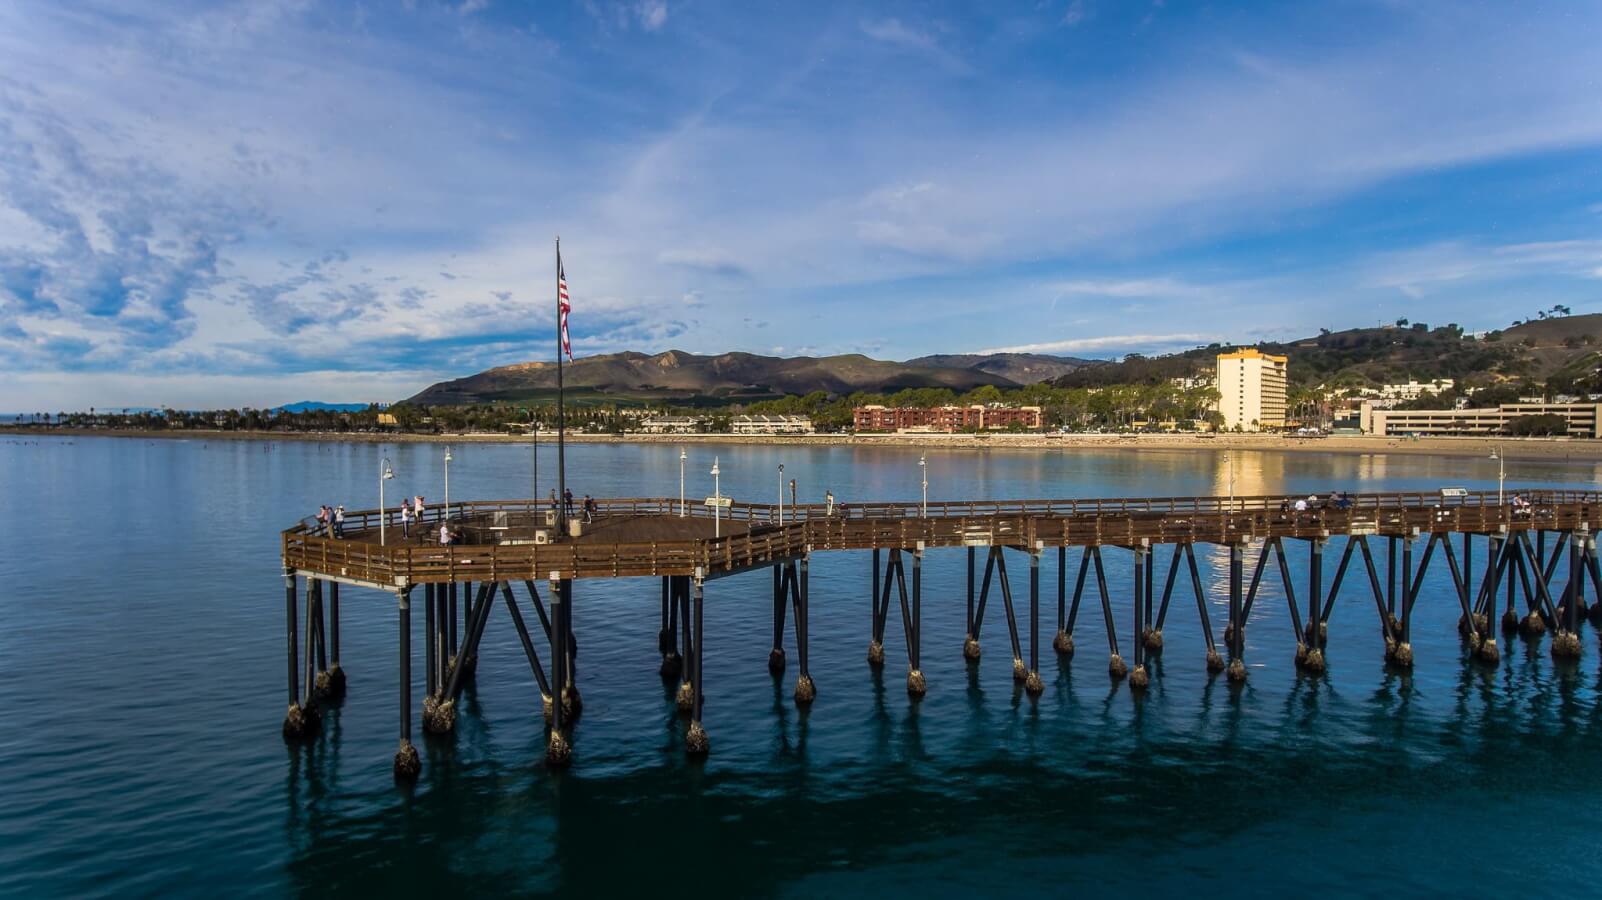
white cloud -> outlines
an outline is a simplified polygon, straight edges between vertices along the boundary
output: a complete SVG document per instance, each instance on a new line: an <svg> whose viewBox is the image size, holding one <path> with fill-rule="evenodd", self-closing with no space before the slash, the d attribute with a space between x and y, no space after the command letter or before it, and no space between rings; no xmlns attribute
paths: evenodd
<svg viewBox="0 0 1602 900"><path fill-rule="evenodd" d="M1397 17L1353 40L1270 46L1255 32L1224 29L1148 65L1082 83L1053 71L963 63L946 45L968 47L975 61L1020 49L1007 35L902 18L757 21L705 16L655 0L587 4L609 39L564 42L560 63L534 47L551 29L476 29L458 18L483 0L417 5L423 41L331 25L338 15L292 3L236 4L181 18L159 3L130 0L112 18L81 7L0 8L0 114L44 159L38 178L81 225L83 246L127 260L175 259L173 235L207 238L217 249L215 278L166 307L189 330L165 347L139 344L161 306L167 268L107 268L108 284L136 274L147 287L114 319L73 308L54 316L0 287L0 373L111 358L131 371L206 371L206 361L292 373L349 356L380 355L386 365L427 353L433 366L465 369L540 353L520 337L546 325L550 235L561 230L585 346L659 340L773 343L739 330L742 317L771 322L788 347L815 341L825 353L843 349L839 316L885 309L886 324L940 307L939 325L898 336L888 352L945 350L966 342L1097 349L1095 342L1160 334L1045 342L1051 334L1144 330L1194 337L1234 316L1272 328L1318 316L1416 315L1382 305L1410 293L1426 301L1481 282L1554 274L1591 279L1602 269L1595 242L1481 238L1477 220L1416 231L1423 248L1367 259L1338 247L1283 264L1273 235L1363 229L1363 221L1307 225L1350 195L1405 178L1602 143L1602 65L1583 26L1473 5L1446 17ZM1003 302L1021 280L977 290L1016 269L1041 310L1094 319L1081 328L1015 322L992 332L974 295ZM0 190L0 251L42 252L57 234L11 190ZM1259 242L1262 255L1194 253L1173 264L1163 254L1238 234ZM959 89L906 55L922 55L980 79ZM50 273L69 285L98 271L62 261ZM1062 35L1058 3L1038 13L1040 29ZM339 248L350 257L307 276L304 266ZM22 141L0 138L0 166L11 164ZM71 165L102 174L100 189L67 174ZM1250 281L1271 268L1280 280L1270 288ZM152 226L129 227L136 208Z"/></svg>
<svg viewBox="0 0 1602 900"><path fill-rule="evenodd" d="M1602 262L1602 240L1582 239L1493 245L1461 242L1443 242L1379 255L1368 262L1359 283L1366 287L1392 288L1416 300L1449 284L1464 282L1486 282L1535 276L1595 278Z"/></svg>
<svg viewBox="0 0 1602 900"><path fill-rule="evenodd" d="M928 51L938 50L939 45L931 34L911 28L895 17L874 21L863 21L860 26L863 33L876 40L909 48Z"/></svg>
<svg viewBox="0 0 1602 900"><path fill-rule="evenodd" d="M981 354L1006 353L1076 353L1121 350L1129 352L1147 351L1157 349L1167 350L1210 343L1220 339L1215 335L1200 333L1178 333L1174 334L1143 334L1109 335L991 348L973 352Z"/></svg>
<svg viewBox="0 0 1602 900"><path fill-rule="evenodd" d="M656 31L664 25L668 16L668 9L665 0L642 0L637 7L637 14L641 27L647 31Z"/></svg>

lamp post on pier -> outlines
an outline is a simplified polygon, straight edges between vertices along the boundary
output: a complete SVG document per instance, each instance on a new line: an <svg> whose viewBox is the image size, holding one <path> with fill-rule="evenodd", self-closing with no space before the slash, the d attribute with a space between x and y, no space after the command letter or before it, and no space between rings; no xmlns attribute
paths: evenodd
<svg viewBox="0 0 1602 900"><path fill-rule="evenodd" d="M919 461L922 493L920 509L920 518L927 518L927 490L928 486L926 457L921 455Z"/></svg>
<svg viewBox="0 0 1602 900"><path fill-rule="evenodd" d="M380 484L380 539L381 546L387 545L386 536L387 514L385 500L385 482L395 477L390 460L386 457L381 461Z"/></svg>
<svg viewBox="0 0 1602 900"><path fill-rule="evenodd" d="M785 467L781 462L778 466L778 523L781 527L784 523L784 488L785 486L784 475Z"/></svg>
<svg viewBox="0 0 1602 900"><path fill-rule="evenodd" d="M685 483L685 468L687 457L686 450L682 447L679 455L680 467L680 494L679 517L683 518L686 514Z"/></svg>
<svg viewBox="0 0 1602 900"><path fill-rule="evenodd" d="M450 521L451 515L450 495L449 482L449 467L453 457L451 451L450 445L446 445L444 459L444 499L445 505L444 516L446 521Z"/></svg>
<svg viewBox="0 0 1602 900"><path fill-rule="evenodd" d="M710 472L715 481L714 504L715 537L721 537L721 507L720 472L719 459L715 457L714 464Z"/></svg>
<svg viewBox="0 0 1602 900"><path fill-rule="evenodd" d="M1505 457L1499 452L1500 448L1499 445L1494 445L1488 459L1498 461L1498 506L1504 505L1505 463Z"/></svg>

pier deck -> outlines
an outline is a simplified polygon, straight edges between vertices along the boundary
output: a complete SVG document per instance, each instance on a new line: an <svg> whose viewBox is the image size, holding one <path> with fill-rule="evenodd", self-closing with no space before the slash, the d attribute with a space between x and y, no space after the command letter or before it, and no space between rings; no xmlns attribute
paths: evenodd
<svg viewBox="0 0 1602 900"><path fill-rule="evenodd" d="M1602 510L1602 492L1563 490L1521 491L1516 506L1496 492L1443 491L1330 495L1298 511L1295 496L1197 497L776 505L731 502L721 510L662 498L599 500L595 519L563 537L545 504L524 499L427 506L406 537L397 510L350 512L339 537L306 520L281 534L286 593L290 709L283 732L296 739L316 731L318 702L344 691L339 652L339 586L375 588L395 596L400 617L401 750L394 763L399 778L415 777L422 763L411 742L411 611L413 590L423 590L426 687L422 718L426 731L453 731L456 699L476 667L477 646L498 598L516 628L551 723L546 761L564 766L570 758L567 725L579 711L572 591L576 579L639 577L661 579L658 644L664 678L679 681L678 705L690 717L685 747L696 756L710 747L702 722L702 610L709 581L761 569L771 569L774 625L769 670L784 672L787 625L797 652L796 703L806 706L817 697L808 666L808 563L816 552L871 550L869 665L883 666L891 610L896 608L906 649L908 694L916 700L928 690L921 665L922 559L927 552L957 547L968 555L965 657L977 661L987 606L1002 606L1014 677L1031 697L1040 695L1041 559L1056 552L1056 628L1049 649L1070 660L1082 604L1088 593L1108 643L1110 676L1140 694L1151 683L1146 661L1163 651L1163 628L1174 598L1193 598L1204 636L1206 669L1239 685L1247 678L1244 635L1265 576L1282 584L1298 669L1315 677L1324 673L1328 620L1350 572L1354 593L1371 595L1387 665L1410 670L1412 613L1432 561L1444 560L1461 614L1459 629L1474 661L1497 663L1496 627L1537 639L1550 631L1553 657L1578 658L1587 582L1602 597L1602 573L1590 524ZM1215 642L1207 591L1196 562L1195 544L1218 544L1230 553L1222 647ZM1105 578L1109 556L1133 566L1132 596L1115 598ZM1027 558L1027 609L1016 608L1006 560L1021 553ZM550 665L531 636L515 589L526 591ZM1294 573L1285 542L1307 542L1305 567ZM301 650L297 580L305 587L304 655ZM1325 554L1338 551L1338 565L1326 582ZM458 536L449 546L437 540L442 523ZM1166 576L1159 580L1159 550L1168 548ZM1070 580L1069 549L1078 550L1077 575ZM1125 614L1130 628L1121 643L1116 622ZM1481 568L1473 562L1476 542L1487 551ZM1255 550L1251 576L1246 578L1247 550Z"/></svg>

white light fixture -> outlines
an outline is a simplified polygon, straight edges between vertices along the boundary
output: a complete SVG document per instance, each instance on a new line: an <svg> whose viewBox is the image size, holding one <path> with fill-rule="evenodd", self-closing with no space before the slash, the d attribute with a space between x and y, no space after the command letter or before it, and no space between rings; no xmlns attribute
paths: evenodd
<svg viewBox="0 0 1602 900"><path fill-rule="evenodd" d="M450 518L450 499L449 466L453 459L450 446L448 444L445 449L444 460L444 486L445 518L448 522Z"/></svg>
<svg viewBox="0 0 1602 900"><path fill-rule="evenodd" d="M386 528L387 520L387 514L385 500L385 482L395 477L390 461L387 457L382 459L380 481L380 529L381 547L387 544Z"/></svg>
<svg viewBox="0 0 1602 900"><path fill-rule="evenodd" d="M720 537L721 511L720 469L719 460L715 457L714 464L710 471L715 480L714 507L715 537Z"/></svg>

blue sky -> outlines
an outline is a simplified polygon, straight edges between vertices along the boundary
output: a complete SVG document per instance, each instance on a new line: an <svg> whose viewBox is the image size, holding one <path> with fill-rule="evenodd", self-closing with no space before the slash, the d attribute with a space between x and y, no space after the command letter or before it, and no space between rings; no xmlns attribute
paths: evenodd
<svg viewBox="0 0 1602 900"><path fill-rule="evenodd" d="M1016 348L1094 357L1290 337L1400 317L1489 329L1556 303L1602 312L1602 7L1594 3L1350 2L1251 4L1070 0L962 5L467 0L463 2L0 3L0 392L0 409L274 404L304 398L349 401L398 398L439 379L552 354L553 235L562 234L579 355L629 349L908 356Z"/></svg>

